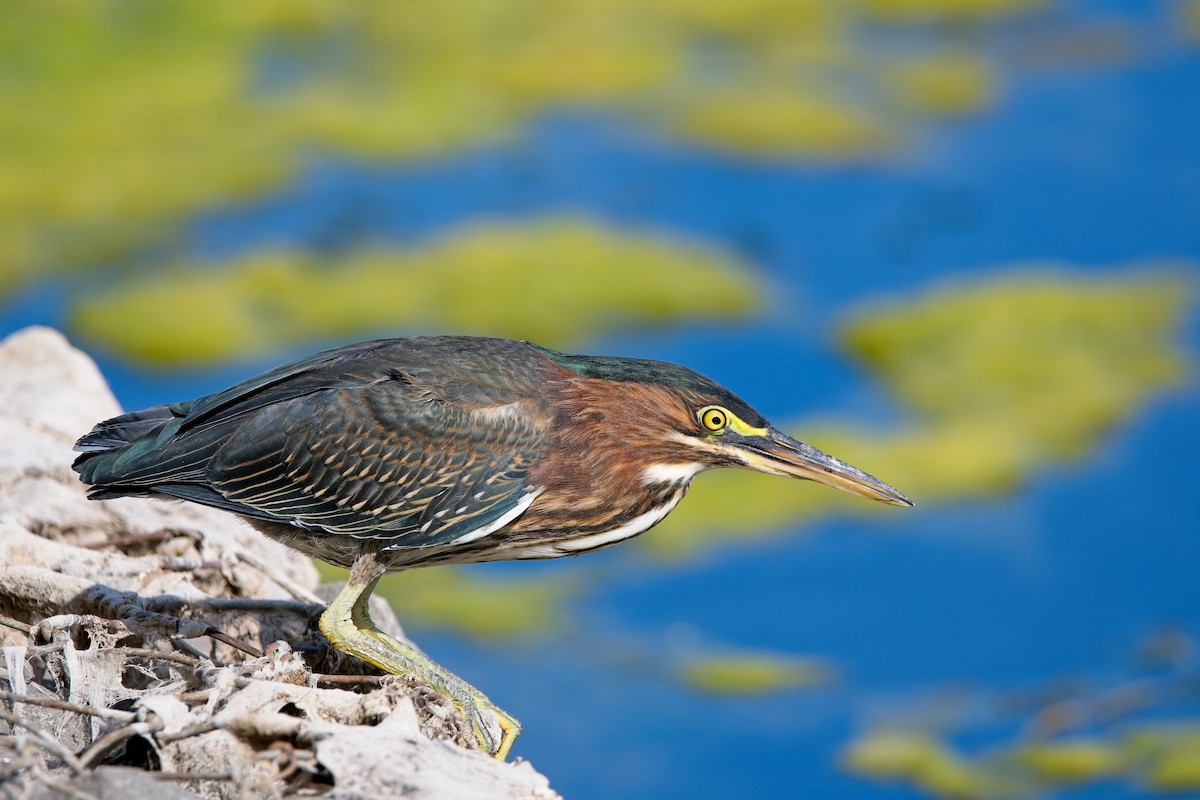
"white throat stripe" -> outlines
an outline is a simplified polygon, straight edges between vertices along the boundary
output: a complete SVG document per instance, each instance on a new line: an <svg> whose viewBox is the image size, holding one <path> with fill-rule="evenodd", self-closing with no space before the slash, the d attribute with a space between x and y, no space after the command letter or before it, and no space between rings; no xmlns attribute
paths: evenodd
<svg viewBox="0 0 1200 800"><path fill-rule="evenodd" d="M642 476L642 483L647 485L664 483L671 484L690 481L704 466L697 463L654 463L644 469Z"/></svg>

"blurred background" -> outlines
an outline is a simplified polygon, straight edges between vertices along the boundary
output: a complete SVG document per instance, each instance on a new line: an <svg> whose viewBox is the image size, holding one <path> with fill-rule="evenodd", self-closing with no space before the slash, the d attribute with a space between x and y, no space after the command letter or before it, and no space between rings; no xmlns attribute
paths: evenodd
<svg viewBox="0 0 1200 800"><path fill-rule="evenodd" d="M50 323L98 359L123 405L133 408L203 395L301 353L376 336L453 332L523 337L564 350L676 360L721 381L796 435L884 478L917 501L911 512L875 508L823 488L752 474L705 474L669 521L633 543L579 560L419 571L389 579L384 591L421 645L526 724L517 748L568 798L812 796L826 798L1119 798L1200 791L1200 415L1195 294L1200 244L1200 3L1195 0L472 0L445 4L323 0L7 0L0 29L0 333Z"/></svg>

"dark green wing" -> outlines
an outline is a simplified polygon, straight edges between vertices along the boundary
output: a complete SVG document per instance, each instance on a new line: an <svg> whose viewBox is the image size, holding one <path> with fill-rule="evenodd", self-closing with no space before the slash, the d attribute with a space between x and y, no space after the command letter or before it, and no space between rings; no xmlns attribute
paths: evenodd
<svg viewBox="0 0 1200 800"><path fill-rule="evenodd" d="M334 533L391 539L394 547L442 544L486 533L490 526L527 504L536 488L528 483L528 469L545 445L541 434L516 403L501 406L441 402L398 380L363 387L323 390L259 410L215 451L206 470L207 484L224 499L252 515Z"/></svg>
<svg viewBox="0 0 1200 800"><path fill-rule="evenodd" d="M183 435L226 424L231 420L265 407L327 388L361 386L388 374L379 370L378 361L392 350L400 350L404 340L377 340L321 352L275 368L221 391L191 401L159 406L118 416L101 422L76 442L74 449L84 454L73 465L87 483L99 485L134 476L122 468L147 453Z"/></svg>
<svg viewBox="0 0 1200 800"><path fill-rule="evenodd" d="M195 501L251 517L339 535L385 538L395 547L441 544L483 536L523 511L538 488L529 483L528 472L546 445L540 420L547 415L535 386L513 384L511 363L528 363L528 345L500 340L448 337L370 342L323 353L280 367L221 392L190 402L154 408L105 421L78 442L75 466L97 499L153 493Z"/></svg>

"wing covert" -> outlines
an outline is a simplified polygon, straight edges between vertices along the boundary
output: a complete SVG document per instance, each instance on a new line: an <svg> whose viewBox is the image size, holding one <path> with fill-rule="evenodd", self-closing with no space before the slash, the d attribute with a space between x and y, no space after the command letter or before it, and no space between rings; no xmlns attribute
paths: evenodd
<svg viewBox="0 0 1200 800"><path fill-rule="evenodd" d="M545 445L544 434L517 402L506 406L501 414L490 404L445 401L403 381L384 381L365 385L318 390L257 410L214 454L205 473L210 485L227 501L242 508L241 513L337 535L389 539L388 548L415 547L469 541L492 532L524 511L538 490L528 482L529 468Z"/></svg>

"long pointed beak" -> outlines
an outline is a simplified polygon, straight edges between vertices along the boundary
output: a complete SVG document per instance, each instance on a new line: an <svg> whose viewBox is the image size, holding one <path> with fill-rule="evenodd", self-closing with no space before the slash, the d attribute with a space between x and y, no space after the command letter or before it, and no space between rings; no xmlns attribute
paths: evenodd
<svg viewBox="0 0 1200 800"><path fill-rule="evenodd" d="M765 436L746 437L740 448L748 467L763 472L815 481L847 492L892 505L912 507L913 503L902 493L871 475L786 434L771 426Z"/></svg>

